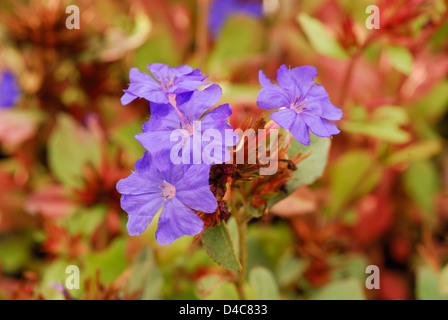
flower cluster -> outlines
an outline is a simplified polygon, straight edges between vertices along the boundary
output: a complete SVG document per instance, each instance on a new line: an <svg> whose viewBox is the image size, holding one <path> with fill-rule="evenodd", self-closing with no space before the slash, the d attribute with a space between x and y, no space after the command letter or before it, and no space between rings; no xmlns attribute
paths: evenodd
<svg viewBox="0 0 448 320"><path fill-rule="evenodd" d="M134 136L146 150L142 159L138 160L135 165L135 171L128 177L117 182L117 190L122 194L121 206L129 215L127 227L130 235L139 235L149 226L157 212L161 209L156 237L159 244L170 244L175 240L185 235L197 235L204 229L204 223L196 213L214 213L218 206L216 198L210 189L209 181L211 165L225 163L232 158L232 147L237 145L239 138L229 123L229 117L232 113L232 108L227 104L214 107L222 96L222 90L217 84L213 84L202 90L197 89L210 84L200 70L184 65L174 68L161 64L150 64L148 68L153 76L134 69L130 70L130 84L122 98L122 104L127 104L137 98L144 98L150 102L151 117L143 126L143 131ZM278 85L272 83L260 69L259 80L262 86L257 98L257 105L263 109L279 109L271 113L271 119L280 127L289 130L301 144L310 145L310 131L319 137L329 137L340 132L334 123L328 121L341 119L342 111L331 103L328 95L323 87L314 83L317 72L315 67L306 66L290 69L283 65L277 72ZM217 133L210 140L210 132Z"/></svg>
<svg viewBox="0 0 448 320"><path fill-rule="evenodd" d="M203 230L204 224L194 211L213 213L217 207L217 201L210 190L209 177L211 165L223 163L229 159L230 155L229 147L233 147L238 141L238 137L228 123L228 118L233 111L227 103L213 108L222 96L222 90L218 85L214 84L202 90L195 90L211 82L204 82L207 76L202 75L200 70L184 65L174 68L161 64L151 64L147 66L153 77L136 69L130 69L130 83L121 100L123 104L127 104L137 98L144 98L150 102L151 117L143 126L143 132L135 136L146 150L144 157L135 163L135 172L128 177L119 181L116 188L122 195L121 206L129 215L127 227L130 235L139 235L148 227L156 213L163 207L159 220L156 237L159 244L169 244L183 235L196 235ZM229 129L232 133L231 137L204 142L203 136L207 130L214 130L221 133ZM212 144L211 152L202 152ZM180 158L187 161L175 161Z"/></svg>

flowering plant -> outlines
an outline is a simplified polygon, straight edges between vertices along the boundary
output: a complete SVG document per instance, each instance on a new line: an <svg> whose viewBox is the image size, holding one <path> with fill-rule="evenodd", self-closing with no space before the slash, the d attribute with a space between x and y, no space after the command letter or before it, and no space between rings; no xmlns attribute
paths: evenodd
<svg viewBox="0 0 448 320"><path fill-rule="evenodd" d="M209 84L199 70L185 65L174 68L160 64L149 64L148 69L153 73L154 78L135 69L130 70L130 83L122 98L122 103L127 104L138 97L146 99L150 104L151 117L143 126L143 132L134 136L147 151L135 165L135 171L128 177L117 182L117 190L122 194L121 206L129 215L127 226L130 235L140 235L151 224L156 213L161 210L156 236L158 244L166 245L185 235L201 237L208 253L212 259L230 269L240 271L240 276L236 282L241 297L245 296L243 288L246 266L245 234L248 222L255 217L261 217L278 197L292 191L285 191L286 182L294 178L293 174L299 162L309 155L299 152L290 157L288 150L293 137L283 134L278 138L277 128L283 128L289 131L298 142L306 146L310 145L310 131L317 136L328 138L340 132L334 123L327 120L341 120L342 111L331 103L328 95L323 87L314 83L317 72L316 68L308 66L289 69L283 64L277 72L278 85L274 85L260 69L259 76L261 87L256 104L262 109L279 109L269 115L272 120L265 125L263 116L253 123L246 125L253 135L248 135L239 128L242 136L236 134L228 119L233 110L229 104L212 107L222 98L222 89L215 83L202 90L196 88ZM232 248L226 248L226 237L231 238L224 222L231 216L235 218L238 225L241 254L238 258ZM266 158L280 167L268 172L260 170L264 167ZM237 193L237 189L250 189L247 198ZM326 155L322 155L316 161L326 163ZM255 193L262 188L263 194ZM269 148L265 149L269 138ZM312 175L321 172L308 172Z"/></svg>
<svg viewBox="0 0 448 320"><path fill-rule="evenodd" d="M81 0L1 0L0 13L0 299L293 299L448 299L448 173L448 7L445 0L302 1L284 0Z"/></svg>

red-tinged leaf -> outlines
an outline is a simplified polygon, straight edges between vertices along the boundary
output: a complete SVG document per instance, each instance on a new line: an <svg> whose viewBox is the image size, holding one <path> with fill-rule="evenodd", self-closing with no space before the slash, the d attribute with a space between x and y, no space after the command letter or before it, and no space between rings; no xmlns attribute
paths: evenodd
<svg viewBox="0 0 448 320"><path fill-rule="evenodd" d="M278 216L285 217L290 217L304 214L311 213L317 210L317 198L316 194L306 187L301 187L296 190L284 199L280 201L273 206L270 211L274 214Z"/></svg>
<svg viewBox="0 0 448 320"><path fill-rule="evenodd" d="M13 110L6 110L0 112L0 143L6 145L10 147L14 147L18 145L32 137L36 133L38 122L38 118L31 114L24 112Z"/></svg>
<svg viewBox="0 0 448 320"><path fill-rule="evenodd" d="M365 244L369 243L379 238L385 234L391 225L394 219L392 207L388 198L374 194L371 194L364 197L357 206L357 222L353 229L357 240Z"/></svg>
<svg viewBox="0 0 448 320"><path fill-rule="evenodd" d="M401 275L397 273L387 270L385 270L380 272L380 289L378 292L380 298L386 300L403 300L410 299L410 288L406 283L406 279Z"/></svg>
<svg viewBox="0 0 448 320"><path fill-rule="evenodd" d="M39 213L48 218L58 218L65 217L70 214L75 207L75 205L67 196L65 191L63 187L59 185L53 185L46 188L31 195L28 199L25 204L25 208L30 214L34 215Z"/></svg>

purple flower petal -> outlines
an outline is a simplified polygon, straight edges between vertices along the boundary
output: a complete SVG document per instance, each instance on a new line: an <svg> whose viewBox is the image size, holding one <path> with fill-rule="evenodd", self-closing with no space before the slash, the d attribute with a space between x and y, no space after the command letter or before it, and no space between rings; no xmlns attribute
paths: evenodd
<svg viewBox="0 0 448 320"><path fill-rule="evenodd" d="M294 124L291 128L291 132L296 140L302 144L308 146L310 143L310 138L309 129L305 122L304 121L301 116L297 116Z"/></svg>
<svg viewBox="0 0 448 320"><path fill-rule="evenodd" d="M147 68L153 75L158 81L163 80L169 71L170 69L168 65L159 63L152 63L147 66Z"/></svg>
<svg viewBox="0 0 448 320"><path fill-rule="evenodd" d="M317 75L317 70L315 67L311 66L300 66L302 67L297 67L291 70L291 74L292 80L295 84L300 90L303 95L306 95L310 89L313 85L316 77Z"/></svg>
<svg viewBox="0 0 448 320"><path fill-rule="evenodd" d="M166 92L160 91L149 91L149 92L142 94L142 97L151 102L154 102L160 104L165 104L169 103L169 100ZM129 90L131 90L131 85Z"/></svg>
<svg viewBox="0 0 448 320"><path fill-rule="evenodd" d="M204 165L191 165L184 177L176 186L176 197L184 204L195 210L207 213L212 213L216 211L217 207L217 201L210 189L209 182L209 178L210 166Z"/></svg>
<svg viewBox="0 0 448 320"><path fill-rule="evenodd" d="M285 107L290 107L291 102L287 94L278 86L272 83L265 75L261 69L259 72L259 79L260 83L263 87L259 93L257 97L257 104L260 108L267 109L275 109Z"/></svg>
<svg viewBox="0 0 448 320"><path fill-rule="evenodd" d="M280 87L289 91L289 90L294 89L295 85L295 82L292 78L292 70L286 67L286 65L282 65L277 71L277 81Z"/></svg>
<svg viewBox="0 0 448 320"><path fill-rule="evenodd" d="M253 17L261 17L263 14L263 8L261 0L255 0L250 1L244 0L213 0L210 6L208 24L210 32L214 39L218 35L228 18L233 15L237 14L241 14Z"/></svg>
<svg viewBox="0 0 448 320"><path fill-rule="evenodd" d="M121 103L122 105L126 105L130 103L137 98L139 97L133 94L127 90L123 90L124 94L121 98Z"/></svg>
<svg viewBox="0 0 448 320"><path fill-rule="evenodd" d="M190 74L194 71L192 67L187 65L181 65L173 69L174 73L179 76L184 75Z"/></svg>
<svg viewBox="0 0 448 320"><path fill-rule="evenodd" d="M169 103L165 104L156 103L151 101L150 105L151 117L153 119L157 118L158 119L162 119L168 116L171 112L175 112L174 108Z"/></svg>
<svg viewBox="0 0 448 320"><path fill-rule="evenodd" d="M168 161L169 165L169 170L162 172L163 176L163 180L169 183L174 186L177 186L178 182L186 178L185 175L188 168L188 166L182 165L175 165Z"/></svg>
<svg viewBox="0 0 448 320"><path fill-rule="evenodd" d="M184 79L180 79L177 83L177 84L173 85L169 91L171 93L181 94L182 93L193 91L198 88L207 85L211 83L209 82L204 82L201 80Z"/></svg>
<svg viewBox="0 0 448 320"><path fill-rule="evenodd" d="M3 71L0 78L0 109L5 109L13 107L16 104L20 97L20 90L18 86L16 78L12 72L8 71Z"/></svg>
<svg viewBox="0 0 448 320"><path fill-rule="evenodd" d="M152 76L146 73L142 72L136 68L131 68L129 74L129 78L132 84L133 83L143 83L151 90L157 90L159 87L159 85Z"/></svg>
<svg viewBox="0 0 448 320"><path fill-rule="evenodd" d="M201 120L201 127L202 131L209 129L214 129L219 130L224 138L225 136L225 130L233 130L232 126L228 125L228 119L232 113L232 108L229 104L225 104L217 107L207 113Z"/></svg>
<svg viewBox="0 0 448 320"><path fill-rule="evenodd" d="M200 118L204 113L218 102L222 96L222 90L220 86L215 84L201 91L194 91L189 101L188 101L181 106L179 106L179 110L191 120L196 120Z"/></svg>
<svg viewBox="0 0 448 320"><path fill-rule="evenodd" d="M321 117L330 120L339 120L342 118L343 114L342 110L330 103L329 97L325 89L320 85L314 84L309 91L307 97L307 108L316 108L316 106L319 106L321 111Z"/></svg>
<svg viewBox="0 0 448 320"><path fill-rule="evenodd" d="M152 193L160 191L158 185L158 181L162 180L162 175L152 166L153 160L152 156L147 152L145 152L142 158L136 161L135 166L135 172L126 178L122 179L118 182L116 187L118 192L122 194L134 195L138 195L148 193Z"/></svg>
<svg viewBox="0 0 448 320"><path fill-rule="evenodd" d="M324 126L330 135L334 135L340 133L340 131L335 124L330 122L326 120L322 120L322 122Z"/></svg>
<svg viewBox="0 0 448 320"><path fill-rule="evenodd" d="M150 224L155 215L159 210L162 206L164 202L164 198L159 194L144 194L140 195L123 195L121 198L121 206L128 214L128 220L127 227L128 231L131 236L135 236L139 235L145 231L145 230Z"/></svg>
<svg viewBox="0 0 448 320"><path fill-rule="evenodd" d="M203 230L204 224L202 220L191 210L174 197L166 201L159 219L156 235L157 242L161 245L168 245L172 243L177 239L185 235L189 235L191 236L199 234Z"/></svg>
<svg viewBox="0 0 448 320"><path fill-rule="evenodd" d="M162 150L169 149L177 143L169 139L173 130L167 130L153 131L146 129L147 131L135 135L135 137L145 149L152 153L156 153Z"/></svg>
<svg viewBox="0 0 448 320"><path fill-rule="evenodd" d="M134 173L126 178L119 180L116 186L117 191L122 194L135 195L158 192L160 190L158 184L156 184L150 180L138 174Z"/></svg>
<svg viewBox="0 0 448 320"><path fill-rule="evenodd" d="M281 109L281 110L271 113L271 119L275 122L280 126L291 131L292 126L296 123L295 122L297 116L297 112L291 109Z"/></svg>
<svg viewBox="0 0 448 320"><path fill-rule="evenodd" d="M309 128L311 132L318 136L323 137L329 137L331 136L324 125L323 124L322 120L319 116L305 112L304 112L300 114L300 115L305 122Z"/></svg>

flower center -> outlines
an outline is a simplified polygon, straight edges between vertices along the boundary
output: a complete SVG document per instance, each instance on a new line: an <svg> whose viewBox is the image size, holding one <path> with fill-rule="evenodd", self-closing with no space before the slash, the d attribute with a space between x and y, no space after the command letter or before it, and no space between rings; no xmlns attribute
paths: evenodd
<svg viewBox="0 0 448 320"><path fill-rule="evenodd" d="M165 181L163 181L163 185L160 186L161 192L161 194L165 199L166 200L170 199L174 197L176 193L176 189L175 186L172 185Z"/></svg>
<svg viewBox="0 0 448 320"><path fill-rule="evenodd" d="M306 108L306 99L302 98L302 96L298 96L300 97L295 97L294 101L291 104L290 108L294 110L298 113L299 113L305 110Z"/></svg>
<svg viewBox="0 0 448 320"><path fill-rule="evenodd" d="M174 84L175 75L173 74L170 78L168 74L166 74L164 79L159 79L159 81L163 90L166 91L168 91Z"/></svg>
<svg viewBox="0 0 448 320"><path fill-rule="evenodd" d="M188 120L185 124L184 122L183 129L185 129L190 137L191 136L195 133L195 128L194 123L193 123L189 121Z"/></svg>

